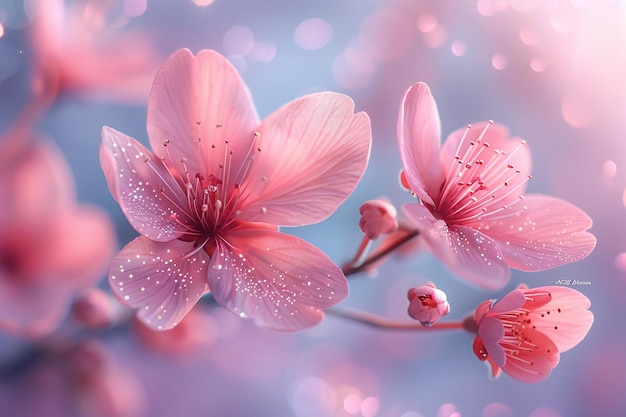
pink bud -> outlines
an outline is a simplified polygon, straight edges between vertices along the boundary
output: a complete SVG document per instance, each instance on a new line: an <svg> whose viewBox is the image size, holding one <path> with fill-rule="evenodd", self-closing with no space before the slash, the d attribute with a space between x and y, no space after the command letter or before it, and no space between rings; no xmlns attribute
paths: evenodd
<svg viewBox="0 0 626 417"><path fill-rule="evenodd" d="M398 228L398 223L396 218L397 212L394 206L385 200L379 199L366 201L360 208L361 219L359 223L360 229L366 234L368 238L373 240L384 234L390 233L396 231Z"/></svg>
<svg viewBox="0 0 626 417"><path fill-rule="evenodd" d="M429 327L441 318L449 313L450 307L447 301L447 297L445 293L437 288L432 283L428 283L421 286L409 290L408 294L408 298L410 302L408 309L408 314L413 318L419 321L424 327Z"/></svg>

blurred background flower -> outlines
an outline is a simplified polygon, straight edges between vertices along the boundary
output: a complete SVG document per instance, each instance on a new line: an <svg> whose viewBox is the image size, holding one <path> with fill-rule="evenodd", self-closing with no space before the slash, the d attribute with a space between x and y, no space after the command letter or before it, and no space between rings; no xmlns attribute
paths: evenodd
<svg viewBox="0 0 626 417"><path fill-rule="evenodd" d="M200 350L172 357L177 348L151 349L128 328L114 328L98 341L135 379L147 401L130 411L155 416L233 416L492 417L623 417L626 413L625 332L616 331L615 321L626 315L626 76L626 2L618 0L320 0L313 2L234 0L182 0L174 2L119 0L113 10L121 18L107 21L103 28L114 37L136 30L149 42L136 52L136 59L152 57L152 48L162 58L185 46L195 52L209 47L227 56L241 73L253 96L261 119L299 95L326 89L348 94L371 117L374 136L372 158L361 184L343 206L325 222L284 232L296 234L323 249L338 265L351 260L362 239L358 209L364 201L384 196L397 208L411 199L398 184L400 164L396 135L397 110L404 90L417 81L427 82L437 99L442 125L453 127L488 119L507 125L513 134L526 140L533 156L533 179L528 182L528 192L550 194L573 203L591 216L598 243L592 255L579 262L539 273L512 272L510 285L499 293L487 293L457 280L425 250L378 265L375 279L358 274L350 278L350 295L343 304L394 318L407 318L406 290L429 280L446 292L451 307L450 320L459 320L488 298L500 298L523 281L531 286L568 285L588 296L595 321L586 339L566 354L546 381L526 385L507 377L492 381L472 352L472 337L461 332L418 333L381 331L329 317L315 329L288 335L256 328L225 311L206 308L209 319L197 320L208 333ZM101 126L111 125L135 138L145 138L146 102L90 100L69 95L60 96L37 121L37 130L52 138L65 155L74 174L79 202L102 206L112 215L120 244L126 244L137 235L110 196L97 160ZM31 0L1 0L0 5L0 131L5 132L30 99L38 49L29 34L35 24ZM33 393L50 403L65 405L79 396L55 370L59 360L42 361L22 339L0 335L0 408L17 417L35 415ZM90 415L91 410L76 407L60 416ZM66 0L63 10L67 13L82 2ZM30 375L36 375L37 391L31 388Z"/></svg>

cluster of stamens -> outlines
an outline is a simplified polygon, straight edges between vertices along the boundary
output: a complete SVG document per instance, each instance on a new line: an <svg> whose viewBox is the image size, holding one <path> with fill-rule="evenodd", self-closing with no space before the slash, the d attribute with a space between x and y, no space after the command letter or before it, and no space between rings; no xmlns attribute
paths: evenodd
<svg viewBox="0 0 626 417"><path fill-rule="evenodd" d="M515 177L523 173L511 164L511 160L514 154L527 143L523 140L513 151L508 152L498 149L492 149L491 145L483 139L488 128L494 123L490 120L477 139L470 142L463 155L460 155L461 145L464 144L471 125L467 126L454 157L454 162L448 171L444 187L441 193L439 211L441 216L449 221L460 223L472 220L480 220L488 215L490 219L494 219L493 215L507 209L524 198L519 191L531 176L527 175L522 181L514 181ZM507 201L497 208L493 206L495 201ZM518 199L509 198L518 192ZM504 170L497 169L505 166Z"/></svg>
<svg viewBox="0 0 626 417"><path fill-rule="evenodd" d="M261 149L256 144L260 135L256 131L251 145L239 166L234 166L234 152L229 147L229 141L224 139L224 151L222 155L217 154L218 147L214 144L210 146L211 156L207 155L213 166L208 175L198 172L192 175L189 170L187 158L174 159L168 148L172 141L168 139L162 143L166 155L159 159L167 171L179 186L180 190L173 187L161 188L160 193L164 199L168 200L175 209L170 215L170 219L180 226L186 233L179 239L194 242L194 250L191 255L203 248L211 253L215 247L214 239L234 224L241 213L239 208L246 182L244 181L254 158ZM170 184L152 164L148 158L146 162L163 180L163 184ZM202 137L197 137L197 143L202 143ZM201 148L197 151L201 154L206 151ZM217 124L215 128L221 128L222 124Z"/></svg>

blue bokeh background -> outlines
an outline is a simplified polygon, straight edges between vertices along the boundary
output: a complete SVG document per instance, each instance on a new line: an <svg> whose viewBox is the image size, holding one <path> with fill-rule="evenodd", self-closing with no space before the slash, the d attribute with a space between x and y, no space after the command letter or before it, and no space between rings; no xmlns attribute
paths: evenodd
<svg viewBox="0 0 626 417"><path fill-rule="evenodd" d="M460 319L484 300L501 296L522 282L532 286L553 285L562 278L590 283L574 287L591 299L595 322L585 341L561 357L561 362L545 382L525 385L505 375L493 381L472 352L472 336L461 332L423 333L380 331L329 316L319 327L296 334L279 334L257 328L216 307L209 310L215 337L210 348L177 358L149 351L125 331L103 338L123 365L137 374L146 394L149 417L189 416L321 417L332 416L395 417L511 416L522 417L623 417L626 413L626 334L622 321L626 318L626 266L620 255L626 252L626 125L626 4L622 1L529 1L525 12L519 1L427 0L216 0L204 8L188 0L155 0L126 27L145 31L163 59L179 48L211 48L229 55L224 38L233 27L244 27L262 44L275 49L268 59L230 55L250 89L261 118L288 101L311 91L332 90L347 94L371 117L374 138L372 156L367 172L354 194L329 220L316 225L286 230L321 247L338 265L350 259L360 242L358 207L366 200L384 196L398 207L412 199L398 184L400 165L396 142L396 121L400 100L406 88L418 80L428 82L438 103L444 135L471 122L491 119L509 126L513 134L526 139L533 154L533 176L527 192L552 194L576 204L593 217L598 246L585 261L534 274L514 271L508 288L495 294L482 292L455 278L426 251L383 264L374 277L351 277L351 293L344 305L400 319L405 318L407 288L431 280L447 293L452 309L450 319ZM105 208L114 219L121 246L136 236L107 190L98 159L101 126L107 125L147 143L145 105L112 103L68 95L61 97L41 119L37 130L57 142L73 168L79 199ZM29 98L30 50L25 33L29 25L18 0L0 0L0 22L5 27L0 42L0 128L5 129ZM63 396L41 380L33 384L19 377L0 383L0 417L35 415L29 398L47 400L46 415L66 415ZM332 38L318 50L304 49L293 36L299 24L310 18L323 19L332 29ZM26 344L7 335L0 337L0 350L7 358ZM369 58L347 67L345 51L359 52ZM361 401L361 409L349 407L350 399Z"/></svg>

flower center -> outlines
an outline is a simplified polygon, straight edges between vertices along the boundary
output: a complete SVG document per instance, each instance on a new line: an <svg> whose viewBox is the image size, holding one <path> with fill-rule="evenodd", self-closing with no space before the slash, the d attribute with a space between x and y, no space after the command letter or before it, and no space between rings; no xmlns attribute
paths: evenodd
<svg viewBox="0 0 626 417"><path fill-rule="evenodd" d="M519 177L525 175L511 163L516 152L527 143L523 140L510 152L494 148L484 140L485 134L493 122L489 121L476 140L469 141L464 152L460 149L467 143L466 139L472 125L468 125L461 140L447 175L444 188L441 194L439 206L439 216L449 222L460 224L489 217L490 221L497 218L500 212L509 210L512 206L524 198L519 191L532 176Z"/></svg>
<svg viewBox="0 0 626 417"><path fill-rule="evenodd" d="M175 160L169 150L170 140L165 140L163 144L166 157L161 160L181 188L185 197L183 201L174 197L171 190L161 189L161 194L173 204L178 210L170 215L171 219L178 223L185 231L180 240L194 242L194 249L188 256L204 249L211 256L216 247L218 239L227 231L237 227L240 222L237 218L241 213L239 208L246 182L244 181L254 158L261 150L257 143L260 134L256 131L249 147L242 158L238 158L229 141L225 140L218 146L214 145L198 149L199 155L206 155L206 150L210 152L208 156L213 164L195 165L199 170L205 169L209 172L190 172L187 158L183 157ZM202 138L198 138L197 142L202 145Z"/></svg>

